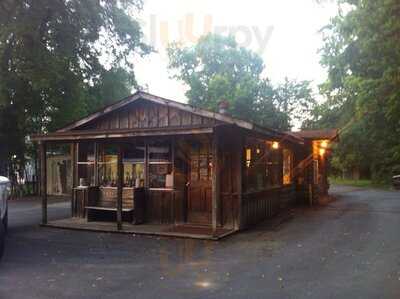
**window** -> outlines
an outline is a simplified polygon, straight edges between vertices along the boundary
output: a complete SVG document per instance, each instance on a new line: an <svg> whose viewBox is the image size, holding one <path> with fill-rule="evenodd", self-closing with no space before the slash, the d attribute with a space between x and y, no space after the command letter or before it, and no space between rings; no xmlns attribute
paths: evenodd
<svg viewBox="0 0 400 299"><path fill-rule="evenodd" d="M293 161L293 155L291 151L287 149L283 149L283 185L288 185L292 183L292 179Z"/></svg>
<svg viewBox="0 0 400 299"><path fill-rule="evenodd" d="M248 192L258 191L263 190L267 188L267 156L266 147L264 141L251 138L248 138L246 143L245 152L245 166L244 177L245 175L244 189Z"/></svg>
<svg viewBox="0 0 400 299"><path fill-rule="evenodd" d="M142 145L127 145L124 147L123 158L124 180L124 187L143 187L144 185L145 148L144 144Z"/></svg>
<svg viewBox="0 0 400 299"><path fill-rule="evenodd" d="M278 149L274 148L274 143L272 142L267 142L267 149L268 153L267 162L267 175L268 187L277 187L282 185L282 150L278 148Z"/></svg>
<svg viewBox="0 0 400 299"><path fill-rule="evenodd" d="M273 187L282 186L282 150L278 146L273 146L273 142L251 138L247 138L244 153L243 187L246 192L255 192L264 190Z"/></svg>
<svg viewBox="0 0 400 299"><path fill-rule="evenodd" d="M79 185L88 186L93 186L95 182L94 177L94 167L95 161L94 148L94 144L84 143L79 143L78 148L78 158L77 165L78 171Z"/></svg>
<svg viewBox="0 0 400 299"><path fill-rule="evenodd" d="M210 181L212 178L212 159L211 146L208 140L199 138L192 141L189 148L190 154L190 181L192 182L201 181L205 182L206 181Z"/></svg>
<svg viewBox="0 0 400 299"><path fill-rule="evenodd" d="M105 187L117 187L117 182L118 170L117 172L118 164L118 147L114 145L103 145L100 149L98 165L99 179L99 185Z"/></svg>
<svg viewBox="0 0 400 299"><path fill-rule="evenodd" d="M149 187L156 189L172 189L173 187L172 159L171 148L170 144L166 142L160 142L149 145L148 149L149 161Z"/></svg>

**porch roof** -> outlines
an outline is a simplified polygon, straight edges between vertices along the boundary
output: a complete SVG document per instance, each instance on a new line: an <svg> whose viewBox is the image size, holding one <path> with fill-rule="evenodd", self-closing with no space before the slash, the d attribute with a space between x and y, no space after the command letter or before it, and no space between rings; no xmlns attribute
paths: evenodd
<svg viewBox="0 0 400 299"><path fill-rule="evenodd" d="M318 130L305 130L294 132L288 132L286 133L296 137L304 139L313 140L328 140L333 141L337 139L339 135L339 129L322 129Z"/></svg>
<svg viewBox="0 0 400 299"><path fill-rule="evenodd" d="M31 138L32 141L73 141L77 140L100 139L126 138L133 137L158 136L178 135L201 134L206 134L213 133L215 127L210 127L202 126L204 127L184 128L169 128L133 129L101 130L80 130L64 132L59 132L37 135L32 135Z"/></svg>

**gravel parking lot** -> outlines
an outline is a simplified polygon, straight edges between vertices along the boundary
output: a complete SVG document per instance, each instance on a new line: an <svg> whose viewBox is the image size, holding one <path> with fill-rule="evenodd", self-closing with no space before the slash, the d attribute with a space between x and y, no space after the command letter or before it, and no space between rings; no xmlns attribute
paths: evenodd
<svg viewBox="0 0 400 299"><path fill-rule="evenodd" d="M73 231L39 227L40 217L40 202L36 200L22 200L10 202L10 226L5 255L0 265L0 298L225 298L400 298L400 192L371 190L334 186L331 191L334 199L326 205L312 208L295 207L291 218L279 224L268 222L219 242ZM52 202L49 207L49 219L57 219L68 215L68 203L62 202Z"/></svg>

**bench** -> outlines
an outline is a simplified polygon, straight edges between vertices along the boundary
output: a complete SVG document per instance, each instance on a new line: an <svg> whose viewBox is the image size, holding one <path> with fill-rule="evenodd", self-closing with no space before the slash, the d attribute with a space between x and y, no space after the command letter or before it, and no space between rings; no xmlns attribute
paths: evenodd
<svg viewBox="0 0 400 299"><path fill-rule="evenodd" d="M115 214L114 216L116 217L117 209L117 188L109 187L99 187L98 190L97 196L93 197L89 199L85 208L87 212L87 220L90 221L101 220L105 218L107 212ZM122 209L123 217L126 216L128 217L128 221L132 222L133 218L134 204L134 188L123 188L122 205Z"/></svg>
<svg viewBox="0 0 400 299"><path fill-rule="evenodd" d="M116 218L117 210L117 189L110 187L100 187L98 190L97 196L94 196L89 199L85 208L87 212L87 220L90 221L103 220L107 215L105 214L113 213ZM122 196L122 212L123 220L136 223L136 224L144 222L144 188L124 188Z"/></svg>

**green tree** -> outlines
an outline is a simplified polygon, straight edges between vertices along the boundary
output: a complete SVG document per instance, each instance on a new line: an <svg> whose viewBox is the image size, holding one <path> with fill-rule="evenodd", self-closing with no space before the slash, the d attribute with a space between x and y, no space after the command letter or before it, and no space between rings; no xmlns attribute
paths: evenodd
<svg viewBox="0 0 400 299"><path fill-rule="evenodd" d="M284 82L279 84L275 87L273 96L275 105L280 112L287 116L288 126L289 127L294 124L301 125L309 119L313 110L316 106L316 102L311 85L313 83L310 81L302 81L290 80L287 78L285 78Z"/></svg>
<svg viewBox="0 0 400 299"><path fill-rule="evenodd" d="M222 100L228 101L230 105L229 112L234 116L256 122L262 125L284 130L289 130L300 110L304 109L307 102L310 108L313 104L314 100L311 93L310 82L298 82L286 80L284 84L274 88L270 82L262 76L265 68L262 58L255 53L238 45L233 37L226 37L210 34L203 37L192 47L181 47L177 44L173 44L168 50L170 61L169 68L174 71L173 77L185 83L189 88L186 94L190 104L213 110L217 110L218 103Z"/></svg>
<svg viewBox="0 0 400 299"><path fill-rule="evenodd" d="M189 100L189 103L201 107L216 110L219 100L225 100L230 102L230 112L234 115L250 119L252 114L252 106L254 105L260 89L260 76L264 68L262 59L254 53L248 50L239 47L233 37L225 37L210 34L200 39L198 43L193 47L180 48L178 45L172 45L168 50L170 61L170 69L177 70L174 77L186 83L190 88L186 94Z"/></svg>
<svg viewBox="0 0 400 299"><path fill-rule="evenodd" d="M376 180L387 179L396 171L400 171L400 128L399 124L400 114L400 20L398 16L399 5L397 0L378 1L370 0L339 0L338 4L340 9L338 14L324 30L324 47L322 51L322 64L327 67L329 74L329 79L320 89L327 96L328 102L314 110L314 123L308 125L317 126L346 126L338 151L342 153L341 164L343 168L356 166L360 168L368 167ZM350 162L346 157L358 157Z"/></svg>
<svg viewBox="0 0 400 299"><path fill-rule="evenodd" d="M105 104L99 97L110 99L114 96L120 96L128 94L131 88L136 85L132 61L134 55L146 55L151 49L142 42L142 34L139 24L135 19L135 15L142 7L142 0L115 0L109 1L87 0L1 0L0 4L0 141L1 147L0 160L9 162L18 161L23 165L26 152L26 136L33 133L39 133L55 129Z"/></svg>

